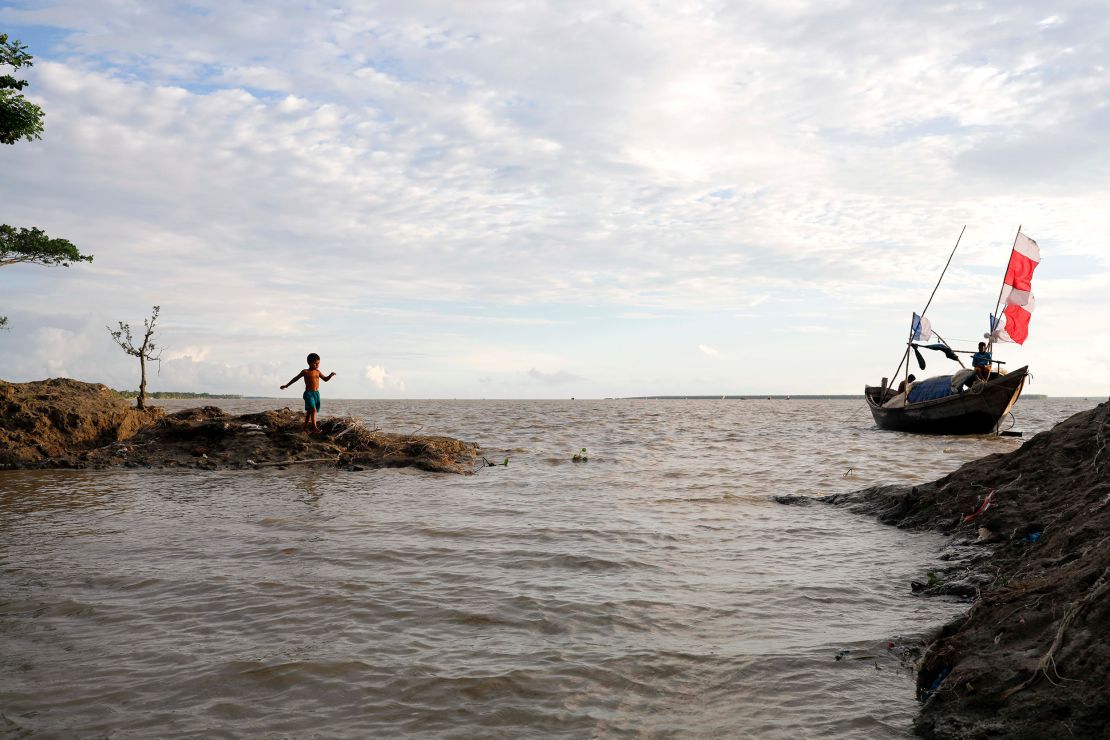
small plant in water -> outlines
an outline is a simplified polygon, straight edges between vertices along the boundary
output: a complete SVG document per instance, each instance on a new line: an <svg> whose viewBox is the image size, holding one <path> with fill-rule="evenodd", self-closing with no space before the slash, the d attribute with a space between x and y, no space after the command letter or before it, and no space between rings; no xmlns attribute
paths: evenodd
<svg viewBox="0 0 1110 740"><path fill-rule="evenodd" d="M575 454L572 458L572 462L577 463L583 463L588 461L587 450L585 447L580 449L580 453Z"/></svg>

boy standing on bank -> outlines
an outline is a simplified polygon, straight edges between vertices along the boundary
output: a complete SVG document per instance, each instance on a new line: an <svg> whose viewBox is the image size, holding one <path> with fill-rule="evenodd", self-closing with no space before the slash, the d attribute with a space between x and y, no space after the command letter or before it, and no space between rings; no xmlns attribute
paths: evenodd
<svg viewBox="0 0 1110 740"><path fill-rule="evenodd" d="M299 379L304 378L306 389L303 394L306 412L304 426L304 431L309 434L321 432L317 424L317 414L321 408L321 403L319 389L321 380L327 382L337 374L333 372L324 376L319 369L321 358L317 353L312 353L307 356L308 368L300 371L295 377L280 387L284 390Z"/></svg>

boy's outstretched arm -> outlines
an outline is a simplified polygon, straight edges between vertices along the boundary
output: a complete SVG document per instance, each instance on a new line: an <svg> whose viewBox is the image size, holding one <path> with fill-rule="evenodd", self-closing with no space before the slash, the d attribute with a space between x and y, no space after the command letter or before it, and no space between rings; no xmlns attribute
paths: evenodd
<svg viewBox="0 0 1110 740"><path fill-rule="evenodd" d="M326 376L322 375L319 377L326 382L328 381L336 375L334 371L327 375Z"/></svg>
<svg viewBox="0 0 1110 740"><path fill-rule="evenodd" d="M279 387L283 390L294 383L304 375L304 370L302 370L292 379L287 383Z"/></svg>

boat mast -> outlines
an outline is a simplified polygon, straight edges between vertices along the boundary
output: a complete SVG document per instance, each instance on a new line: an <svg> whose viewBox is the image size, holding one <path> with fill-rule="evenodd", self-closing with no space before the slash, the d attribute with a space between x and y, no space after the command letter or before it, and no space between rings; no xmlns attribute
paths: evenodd
<svg viewBox="0 0 1110 740"><path fill-rule="evenodd" d="M1005 271L994 311L991 314L990 334L988 337L988 353L993 351L994 336L998 319L998 311L1001 301L1002 295L1006 285L1005 280L1009 270L1009 266L1013 256L1013 250L1016 249L1016 243L1021 233L1022 226L1019 225L1012 247L1011 254L1007 261Z"/></svg>
<svg viewBox="0 0 1110 740"><path fill-rule="evenodd" d="M966 223L962 229L943 269L937 283L920 315L923 319L939 287L956 251L966 229ZM906 350L900 363L894 374L890 377L895 378L902 369L903 362L905 365L905 379L908 385L909 363L909 358L913 336L913 327L911 322L911 327L907 341Z"/></svg>

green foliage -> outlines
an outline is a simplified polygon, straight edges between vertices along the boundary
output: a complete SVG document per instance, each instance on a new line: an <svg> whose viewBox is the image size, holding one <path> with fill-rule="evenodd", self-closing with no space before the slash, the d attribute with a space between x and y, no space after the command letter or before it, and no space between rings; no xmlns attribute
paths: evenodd
<svg viewBox="0 0 1110 740"><path fill-rule="evenodd" d="M45 114L39 106L29 101L21 95L10 90L0 89L0 143L7 144L14 144L21 139L29 141L40 139L44 128L42 121Z"/></svg>
<svg viewBox="0 0 1110 740"><path fill-rule="evenodd" d="M0 34L0 65L9 66L16 70L24 66L33 66L32 61L33 57L26 52L27 47L18 40L9 40L8 34ZM27 85L27 81L20 81L9 75L0 76L0 89L8 88L21 89Z"/></svg>
<svg viewBox="0 0 1110 740"><path fill-rule="evenodd" d="M580 449L580 453L576 454L572 457L572 462L577 463L583 463L588 461L587 451L584 447Z"/></svg>
<svg viewBox="0 0 1110 740"><path fill-rule="evenodd" d="M28 84L26 80L19 80L11 74L2 74L0 78L0 143L13 144L22 139L29 141L40 139L43 131L43 119L45 115L40 107L26 99L20 92ZM7 34L0 34L0 66L11 67L13 71L32 66L32 56L25 51L27 47L17 40L9 41Z"/></svg>
<svg viewBox="0 0 1110 740"><path fill-rule="evenodd" d="M71 262L92 262L93 255L82 255L74 244L65 239L59 238L50 238L41 228L16 228L3 223L0 227L0 266L22 263L69 266Z"/></svg>
<svg viewBox="0 0 1110 740"><path fill-rule="evenodd" d="M40 228L18 229L3 223L0 227L0 267L18 263L30 263L69 266L70 262L92 261L92 255L82 255L72 243L64 239L51 239ZM42 138L44 112L40 108L23 97L20 92L28 83L9 74L2 74L0 78L0 143L13 144L22 139L29 141ZM0 67L10 67L13 71L32 66L32 57L18 40L9 41L8 34L0 34ZM8 317L0 317L0 329L7 329Z"/></svg>

